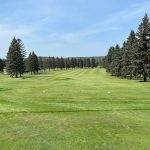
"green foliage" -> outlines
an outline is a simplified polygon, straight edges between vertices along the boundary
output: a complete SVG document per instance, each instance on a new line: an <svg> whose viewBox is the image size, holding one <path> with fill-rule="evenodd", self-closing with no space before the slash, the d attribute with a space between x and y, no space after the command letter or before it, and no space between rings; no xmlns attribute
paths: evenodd
<svg viewBox="0 0 150 150"><path fill-rule="evenodd" d="M38 58L39 64L39 69L42 70L44 69L43 61L42 57L40 57Z"/></svg>
<svg viewBox="0 0 150 150"><path fill-rule="evenodd" d="M122 48L120 48L118 44L115 48L113 47L110 48L108 53L103 62L104 62L104 66L107 70L109 72L113 75L118 76L120 76L126 78L129 76L131 80L134 76L134 78L140 78L142 77L144 81L147 81L147 78L150 78L150 23L147 15L146 13L142 21L142 22L139 26L137 33L136 33L132 30L126 42L125 41Z"/></svg>
<svg viewBox="0 0 150 150"><path fill-rule="evenodd" d="M24 58L25 60L25 52L24 47L20 39L13 38L13 39L9 48L9 50L7 54L6 67L8 73L12 78L15 74L16 79L17 78L19 73L20 76L24 73L25 69Z"/></svg>
<svg viewBox="0 0 150 150"><path fill-rule="evenodd" d="M0 72L3 72L4 70L5 64L5 60L1 59L0 60Z"/></svg>
<svg viewBox="0 0 150 150"><path fill-rule="evenodd" d="M144 79L144 81L147 81L147 77L149 76L150 72L150 24L149 19L147 15L146 13L142 21L142 22L139 27L137 34L139 47L138 56L138 73L142 75L143 75Z"/></svg>
<svg viewBox="0 0 150 150"><path fill-rule="evenodd" d="M39 61L37 56L34 52L30 53L27 61L27 67L26 65L27 71L31 72L31 75L33 73L34 74L38 73L39 69L40 69L39 66Z"/></svg>
<svg viewBox="0 0 150 150"><path fill-rule="evenodd" d="M39 62L40 70L53 69L59 68L59 69L80 68L94 68L102 64L100 64L102 60L102 58L98 58L92 57L93 58L79 57L66 58L60 57L62 58L56 57L57 58L53 57L39 57Z"/></svg>

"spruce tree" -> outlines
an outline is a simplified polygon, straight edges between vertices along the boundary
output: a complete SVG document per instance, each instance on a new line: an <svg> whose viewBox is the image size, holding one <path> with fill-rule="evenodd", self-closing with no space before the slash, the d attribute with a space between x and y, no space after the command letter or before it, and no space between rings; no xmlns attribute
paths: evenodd
<svg viewBox="0 0 150 150"><path fill-rule="evenodd" d="M91 67L94 68L96 67L96 61L94 57L92 57L91 62Z"/></svg>
<svg viewBox="0 0 150 150"><path fill-rule="evenodd" d="M90 58L87 58L87 67L90 68L91 66L91 62Z"/></svg>
<svg viewBox="0 0 150 150"><path fill-rule="evenodd" d="M84 68L88 67L87 66L87 59L85 58L84 57L83 62Z"/></svg>
<svg viewBox="0 0 150 150"><path fill-rule="evenodd" d="M7 54L6 67L8 73L12 78L15 74L16 79L17 78L19 73L20 76L24 73L25 69L25 51L22 43L20 39L16 39L15 36L12 41Z"/></svg>
<svg viewBox="0 0 150 150"><path fill-rule="evenodd" d="M55 69L56 67L56 62L55 57L52 57L52 69Z"/></svg>
<svg viewBox="0 0 150 150"><path fill-rule="evenodd" d="M42 58L43 62L43 66L44 72L47 68L48 70L48 58L46 57L44 57Z"/></svg>
<svg viewBox="0 0 150 150"><path fill-rule="evenodd" d="M42 70L44 69L43 65L43 61L42 57L40 57L38 58L39 62L39 69Z"/></svg>
<svg viewBox="0 0 150 150"><path fill-rule="evenodd" d="M61 57L60 60L60 67L61 69L65 68L65 62L63 57Z"/></svg>
<svg viewBox="0 0 150 150"><path fill-rule="evenodd" d="M123 53L123 60L122 58L123 64L123 74L125 78L128 74L130 77L131 80L133 75L136 76L136 58L138 57L136 57L138 49L138 45L136 36L134 31L132 29L126 43L125 44L123 50L124 50Z"/></svg>
<svg viewBox="0 0 150 150"><path fill-rule="evenodd" d="M114 47L110 47L108 53L107 57L105 59L105 65L107 72L112 72L112 65L113 59Z"/></svg>
<svg viewBox="0 0 150 150"><path fill-rule="evenodd" d="M48 57L48 68L49 70L53 68L52 65L52 58L50 57Z"/></svg>
<svg viewBox="0 0 150 150"><path fill-rule="evenodd" d="M146 13L142 21L142 22L139 26L137 34L139 47L138 52L138 60L137 58L138 65L137 63L138 67L138 73L143 76L144 82L148 81L147 80L148 75L149 77L150 71L150 24L149 19L147 15Z"/></svg>
<svg viewBox="0 0 150 150"><path fill-rule="evenodd" d="M121 71L122 73L122 75L125 79L127 77L128 73L129 59L129 53L128 55L129 52L126 45L126 42L124 42L122 49L123 53L122 60L122 66L123 66Z"/></svg>
<svg viewBox="0 0 150 150"><path fill-rule="evenodd" d="M34 74L38 73L38 72L40 68L39 67L39 63L37 55L33 52L29 54L28 58L27 67L26 67L29 72L31 72L31 75L33 73Z"/></svg>
<svg viewBox="0 0 150 150"><path fill-rule="evenodd" d="M36 73L38 73L39 69L39 63L37 55L33 52L32 51L33 63L33 71L34 75Z"/></svg>
<svg viewBox="0 0 150 150"><path fill-rule="evenodd" d="M65 61L65 68L67 69L71 68L71 62L69 58L66 58Z"/></svg>
<svg viewBox="0 0 150 150"><path fill-rule="evenodd" d="M61 68L61 64L60 59L58 56L55 60L56 60L56 68Z"/></svg>
<svg viewBox="0 0 150 150"><path fill-rule="evenodd" d="M121 58L122 60L121 51L122 53L120 46L117 44L114 51L113 58L112 67L111 65L112 69L112 75L119 76L121 75Z"/></svg>
<svg viewBox="0 0 150 150"><path fill-rule="evenodd" d="M0 59L0 72L3 72L5 65L5 61L2 59Z"/></svg>

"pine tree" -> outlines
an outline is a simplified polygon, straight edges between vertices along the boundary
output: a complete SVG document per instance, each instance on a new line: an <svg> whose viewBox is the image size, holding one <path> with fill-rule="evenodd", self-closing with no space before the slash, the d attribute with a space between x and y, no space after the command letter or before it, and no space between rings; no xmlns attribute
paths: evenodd
<svg viewBox="0 0 150 150"><path fill-rule="evenodd" d="M56 67L56 62L55 57L52 57L52 69L55 69Z"/></svg>
<svg viewBox="0 0 150 150"><path fill-rule="evenodd" d="M24 60L25 62L24 58L25 60L25 51L22 43L20 39L13 38L13 39L9 48L9 50L7 54L6 67L8 73L12 78L15 74L16 79L18 77L18 73L20 76L24 73L25 69L25 65Z"/></svg>
<svg viewBox="0 0 150 150"><path fill-rule="evenodd" d="M32 51L33 63L33 71L34 75L36 73L38 73L39 69L39 63L37 55L33 52Z"/></svg>
<svg viewBox="0 0 150 150"><path fill-rule="evenodd" d="M60 59L58 56L55 60L56 60L56 68L61 68L61 64Z"/></svg>
<svg viewBox="0 0 150 150"><path fill-rule="evenodd" d="M66 69L70 69L72 67L71 63L71 59L70 58L66 58L65 61L65 67Z"/></svg>
<svg viewBox="0 0 150 150"><path fill-rule="evenodd" d="M105 59L105 63L106 71L108 72L112 72L112 65L113 59L114 47L110 47L108 53L107 57Z"/></svg>
<svg viewBox="0 0 150 150"><path fill-rule="evenodd" d="M87 67L90 68L91 66L91 62L90 58L87 58Z"/></svg>
<svg viewBox="0 0 150 150"><path fill-rule="evenodd" d="M61 69L65 68L65 64L64 59L62 56L60 59L60 67Z"/></svg>
<svg viewBox="0 0 150 150"><path fill-rule="evenodd" d="M40 68L39 67L39 63L37 55L33 52L31 53L30 53L28 58L27 67L26 67L29 72L31 72L31 75L33 73L34 74L38 73L38 72Z"/></svg>
<svg viewBox="0 0 150 150"><path fill-rule="evenodd" d="M1 59L0 60L0 72L3 72L5 65L5 61Z"/></svg>
<svg viewBox="0 0 150 150"><path fill-rule="evenodd" d="M132 80L132 77L137 78L138 76L143 78L146 83L148 76L150 79L150 23L147 15L146 13L142 21L142 22L139 26L137 34L136 34L132 29L126 43L125 41L122 48L120 48L118 44L114 49L109 49L109 51L107 55L103 60L103 65L107 70L107 71L112 73L112 75L118 76L122 76L126 78L128 75Z"/></svg>
<svg viewBox="0 0 150 150"><path fill-rule="evenodd" d="M87 66L87 60L88 59L84 58L83 63L84 68L88 67Z"/></svg>
<svg viewBox="0 0 150 150"><path fill-rule="evenodd" d="M91 62L91 67L94 68L96 67L96 61L94 57L92 57Z"/></svg>
<svg viewBox="0 0 150 150"><path fill-rule="evenodd" d="M53 68L52 65L52 58L50 57L48 57L48 68L49 70Z"/></svg>
<svg viewBox="0 0 150 150"><path fill-rule="evenodd" d="M26 67L27 71L31 72L32 75L32 73L34 68L33 63L33 58L32 53L30 53L27 60L27 66Z"/></svg>
<svg viewBox="0 0 150 150"><path fill-rule="evenodd" d="M24 49L24 45L21 40L22 39L17 39L18 45L18 70L21 78L22 75L25 71L25 57L26 53Z"/></svg>
<svg viewBox="0 0 150 150"><path fill-rule="evenodd" d="M129 54L127 53L129 53L128 49L126 45L127 45L125 41L122 48L123 53L122 60L122 65L123 67L121 71L122 73L122 75L125 79L127 77L128 73L129 59Z"/></svg>
<svg viewBox="0 0 150 150"><path fill-rule="evenodd" d="M71 62L71 67L72 69L76 67L77 64L75 59L73 58L71 58L70 64Z"/></svg>
<svg viewBox="0 0 150 150"><path fill-rule="evenodd" d="M122 60L121 51L122 53L120 46L117 44L114 51L113 58L112 67L111 65L112 69L112 75L119 76L121 75L121 58Z"/></svg>
<svg viewBox="0 0 150 150"><path fill-rule="evenodd" d="M122 62L123 66L123 74L125 78L128 74L129 75L131 80L133 75L136 76L136 58L138 47L137 39L134 31L133 30L131 31L126 43L125 44L123 48L124 52L123 50L123 60L122 58L123 64Z"/></svg>
<svg viewBox="0 0 150 150"><path fill-rule="evenodd" d="M42 57L40 57L38 58L39 62L39 69L42 70L44 69L43 64L43 62Z"/></svg>
<svg viewBox="0 0 150 150"><path fill-rule="evenodd" d="M79 69L80 68L83 68L83 62L82 58L78 58L77 60Z"/></svg>
<svg viewBox="0 0 150 150"><path fill-rule="evenodd" d="M137 34L139 47L138 52L138 61L137 59L138 65L138 73L143 76L144 82L148 81L147 80L148 75L149 77L150 71L150 24L149 19L147 15L146 13L142 21L142 22L139 26Z"/></svg>
<svg viewBox="0 0 150 150"><path fill-rule="evenodd" d="M43 66L44 72L47 68L48 70L48 58L46 57L44 57L42 58L43 62Z"/></svg>

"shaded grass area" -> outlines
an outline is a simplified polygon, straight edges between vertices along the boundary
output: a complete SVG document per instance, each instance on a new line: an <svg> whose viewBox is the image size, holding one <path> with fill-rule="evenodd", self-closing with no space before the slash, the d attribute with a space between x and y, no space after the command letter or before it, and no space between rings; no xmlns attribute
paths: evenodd
<svg viewBox="0 0 150 150"><path fill-rule="evenodd" d="M30 77L23 79L10 79L8 76L0 75L0 143L0 149L28 149L41 150L45 149L60 150L110 150L124 150L129 149L138 150L146 150L150 149L149 141L150 137L150 83L141 83L137 81L124 80L113 77L108 74L102 69L75 69L73 70L66 70L46 72L42 74Z"/></svg>

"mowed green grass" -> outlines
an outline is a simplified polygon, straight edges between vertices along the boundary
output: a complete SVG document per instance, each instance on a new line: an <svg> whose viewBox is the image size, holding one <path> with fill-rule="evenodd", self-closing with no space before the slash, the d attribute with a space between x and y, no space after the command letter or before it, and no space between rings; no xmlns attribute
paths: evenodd
<svg viewBox="0 0 150 150"><path fill-rule="evenodd" d="M0 149L3 150L128 150L150 150L150 83L144 83L137 81L124 80L113 77L106 73L104 69L79 69L69 70L53 71L34 76L26 75L26 79L12 79L5 75L0 75Z"/></svg>

